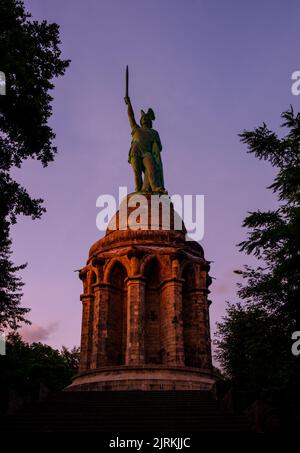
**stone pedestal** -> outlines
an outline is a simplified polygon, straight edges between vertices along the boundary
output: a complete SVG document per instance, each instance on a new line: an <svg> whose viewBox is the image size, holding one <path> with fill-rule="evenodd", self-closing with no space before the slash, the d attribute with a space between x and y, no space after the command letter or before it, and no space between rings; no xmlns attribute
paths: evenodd
<svg viewBox="0 0 300 453"><path fill-rule="evenodd" d="M67 390L193 390L208 390L214 388L214 380L212 371L208 305L209 264L205 260L202 247L196 242L186 241L184 228L176 231L176 215L171 205L171 221L167 227L160 211L151 214L151 197L147 196L149 212L145 215L145 205L142 215L142 228L124 228L124 218L120 220L118 211L110 224L116 228L109 228L104 236L91 247L87 264L79 273L83 283L84 292L81 298L83 307L80 371ZM127 217L133 211L128 209Z"/></svg>

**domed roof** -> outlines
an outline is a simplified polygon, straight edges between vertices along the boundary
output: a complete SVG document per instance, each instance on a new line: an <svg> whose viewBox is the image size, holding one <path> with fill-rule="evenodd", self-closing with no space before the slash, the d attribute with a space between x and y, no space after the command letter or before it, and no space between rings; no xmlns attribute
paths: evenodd
<svg viewBox="0 0 300 453"><path fill-rule="evenodd" d="M119 209L110 221L106 232L106 236L117 230L130 230L134 231L141 230L176 231L186 234L186 229L183 220L175 210L172 202L169 196L165 194L161 195L148 193L132 193L122 200Z"/></svg>
<svg viewBox="0 0 300 453"><path fill-rule="evenodd" d="M175 210L170 198L168 195L163 195L147 193L132 193L122 200L119 209L110 221L105 236L94 243L91 247L89 253L89 259L99 254L118 250L122 247L131 247L133 246L150 247L154 246L159 248L170 247L176 249L183 249L190 253L197 256L204 257L203 249L199 243L192 240L187 240L186 228L182 219Z"/></svg>

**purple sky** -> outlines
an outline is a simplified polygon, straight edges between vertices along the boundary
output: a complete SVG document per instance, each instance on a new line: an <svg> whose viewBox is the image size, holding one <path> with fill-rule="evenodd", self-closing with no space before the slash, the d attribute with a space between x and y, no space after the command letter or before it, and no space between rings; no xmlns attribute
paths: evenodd
<svg viewBox="0 0 300 453"><path fill-rule="evenodd" d="M63 55L73 61L65 76L56 82L54 109L51 123L57 135L56 142L59 152L55 161L45 170L36 162L26 162L20 170L15 171L15 177L28 188L32 196L44 198L47 212L39 222L21 218L13 231L15 263L28 262L28 268L21 273L25 282L23 305L31 307L32 327L24 331L27 340L41 340L55 346L79 344L81 316L81 283L74 271L85 264L89 248L101 235L96 228L96 198L103 193L118 194L118 186L125 185L133 191L132 170L126 161L131 137L123 100L125 64L130 66L130 93L136 113L142 108L154 107L157 119L154 126L159 131L163 145L163 158L166 186L170 194L205 194L205 235L203 243L207 259L214 261L211 272L216 279L211 289L211 328L224 313L225 300L235 300L236 278L232 271L251 260L238 252L236 246L246 235L240 224L249 210L274 208L274 196L265 188L271 183L274 172L269 165L249 156L236 135L245 128L250 129L266 121L269 126L277 130L280 123L280 113L291 104L299 111L300 97L291 96L291 73L300 69L299 52L299 28L300 4L298 0L281 1L273 0L232 1L118 0L105 1L93 0L27 0L25 4L35 19L60 23Z"/></svg>

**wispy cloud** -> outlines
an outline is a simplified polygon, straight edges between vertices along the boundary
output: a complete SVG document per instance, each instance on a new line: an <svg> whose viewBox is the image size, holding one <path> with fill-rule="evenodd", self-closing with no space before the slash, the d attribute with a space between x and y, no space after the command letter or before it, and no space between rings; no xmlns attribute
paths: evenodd
<svg viewBox="0 0 300 453"><path fill-rule="evenodd" d="M46 326L42 326L37 324L33 324L29 326L24 326L20 331L20 333L22 337L25 341L29 343L38 342L42 342L48 340L55 331L57 331L59 323L58 321L55 321L50 323Z"/></svg>
<svg viewBox="0 0 300 453"><path fill-rule="evenodd" d="M238 292L237 291L237 282L241 281L241 276L238 275L234 273L234 272L236 268L232 268L225 270L222 275L218 276L218 278L217 279L213 281L212 292L215 295L219 295L223 296L233 292L234 293Z"/></svg>

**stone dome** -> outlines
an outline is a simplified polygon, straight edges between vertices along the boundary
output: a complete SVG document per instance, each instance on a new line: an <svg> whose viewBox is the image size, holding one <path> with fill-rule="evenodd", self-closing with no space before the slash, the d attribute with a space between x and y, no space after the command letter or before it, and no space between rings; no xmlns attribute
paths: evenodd
<svg viewBox="0 0 300 453"><path fill-rule="evenodd" d="M116 248L138 244L162 246L168 244L178 249L190 250L192 254L196 254L204 258L204 252L202 247L199 243L192 240L187 240L187 232L183 221L179 215L175 210L170 198L168 195L147 194L131 193L121 203L119 209L110 220L105 236L94 243L91 247L89 253L89 261L100 253L113 247Z"/></svg>
<svg viewBox="0 0 300 453"><path fill-rule="evenodd" d="M175 211L174 206L169 196L165 194L161 195L148 193L131 193L122 200L119 209L110 221L106 232L106 236L116 230L130 230L134 231L141 230L150 230L155 231L159 230L164 231L178 231L184 234L187 232L183 221L177 212Z"/></svg>

